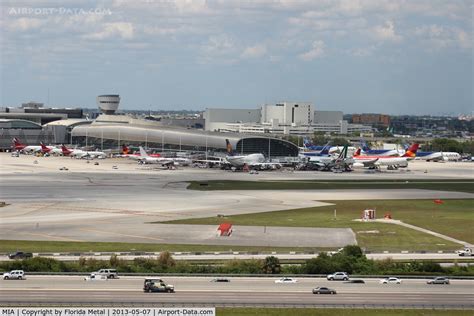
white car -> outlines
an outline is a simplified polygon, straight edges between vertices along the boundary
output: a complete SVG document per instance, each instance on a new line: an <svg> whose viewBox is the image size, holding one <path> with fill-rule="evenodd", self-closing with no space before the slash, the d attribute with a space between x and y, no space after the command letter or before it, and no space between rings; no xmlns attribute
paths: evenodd
<svg viewBox="0 0 474 316"><path fill-rule="evenodd" d="M83 279L86 281L107 281L108 279L106 275L101 274L91 273L90 276L87 276Z"/></svg>
<svg viewBox="0 0 474 316"><path fill-rule="evenodd" d="M329 281L340 280L345 281L349 280L349 277L347 273L345 272L336 272L336 273L328 275L327 276L327 280Z"/></svg>
<svg viewBox="0 0 474 316"><path fill-rule="evenodd" d="M275 283L280 283L284 284L289 283L296 283L297 281L297 279L284 277L285 278L280 278L282 279L275 280Z"/></svg>
<svg viewBox="0 0 474 316"><path fill-rule="evenodd" d="M402 280L398 278L394 277L388 277L390 278L386 278L379 281L380 284L401 284L402 282Z"/></svg>
<svg viewBox="0 0 474 316"><path fill-rule="evenodd" d="M23 270L12 270L12 271L4 273L3 275L3 279L5 280L14 279L21 280L26 279L25 275Z"/></svg>

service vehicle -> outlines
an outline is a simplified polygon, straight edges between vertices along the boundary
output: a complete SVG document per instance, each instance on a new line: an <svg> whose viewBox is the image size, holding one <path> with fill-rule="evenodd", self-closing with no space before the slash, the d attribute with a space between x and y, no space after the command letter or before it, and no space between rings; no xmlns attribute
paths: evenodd
<svg viewBox="0 0 474 316"><path fill-rule="evenodd" d="M390 277L383 279L378 282L381 284L401 284L402 282L402 280L396 277Z"/></svg>
<svg viewBox="0 0 474 316"><path fill-rule="evenodd" d="M148 278L144 280L144 284L143 291L148 293L153 292L157 292L174 293L175 291L174 285L168 284L167 284L161 279L154 279Z"/></svg>
<svg viewBox="0 0 474 316"><path fill-rule="evenodd" d="M313 295L314 294L337 294L336 290L330 288L324 287L317 287L312 290Z"/></svg>
<svg viewBox="0 0 474 316"><path fill-rule="evenodd" d="M344 281L348 281L349 279L349 277L347 273L345 272L336 272L336 273L328 275L327 278L327 280L332 281L340 280Z"/></svg>
<svg viewBox="0 0 474 316"><path fill-rule="evenodd" d="M11 280L13 279L22 280L26 279L25 274L23 270L12 270L12 271L4 273L3 275L3 279L6 280Z"/></svg>
<svg viewBox="0 0 474 316"><path fill-rule="evenodd" d="M32 258L34 254L27 252L18 251L14 253L11 253L8 255L9 259L23 259Z"/></svg>
<svg viewBox="0 0 474 316"><path fill-rule="evenodd" d="M427 284L450 284L450 282L448 278L444 277L437 277L433 279L427 281Z"/></svg>
<svg viewBox="0 0 474 316"><path fill-rule="evenodd" d="M462 250L457 251L458 255L461 256L474 256L474 247L466 247Z"/></svg>
<svg viewBox="0 0 474 316"><path fill-rule="evenodd" d="M96 274L101 275L107 276L105 277L109 279L114 279L118 278L118 274L116 269L100 269L99 271L95 272Z"/></svg>
<svg viewBox="0 0 474 316"><path fill-rule="evenodd" d="M283 278L281 278L277 280L275 280L275 283L281 284L292 283L297 283L297 279L285 277Z"/></svg>

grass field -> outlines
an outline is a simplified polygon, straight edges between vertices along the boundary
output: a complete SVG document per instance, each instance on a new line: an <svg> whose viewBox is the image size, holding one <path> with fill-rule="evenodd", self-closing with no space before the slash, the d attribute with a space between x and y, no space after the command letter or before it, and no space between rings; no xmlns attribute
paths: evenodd
<svg viewBox="0 0 474 316"><path fill-rule="evenodd" d="M324 309L302 308L295 309L289 308L216 308L216 316L291 316L295 315L302 316L377 316L381 315L386 316L445 316L449 315L464 316L472 316L472 311L444 310L437 310L419 309L415 310L405 309L339 309Z"/></svg>
<svg viewBox="0 0 474 316"><path fill-rule="evenodd" d="M323 190L326 189L419 189L434 190L453 191L474 193L474 180L468 180L464 179L456 180L446 180L441 180L356 180L332 180L316 181L312 180L304 181L236 181L218 180L202 182L196 181L191 181L187 189L200 190L290 190L313 189Z"/></svg>
<svg viewBox="0 0 474 316"><path fill-rule="evenodd" d="M474 235L472 231L472 224L474 220L473 200L445 200L443 204L439 205L430 200L357 200L353 201L325 201L335 205L300 209L230 216L226 218L219 218L215 217L174 221L166 223L195 224L218 224L225 221L229 221L236 225L267 226L312 227L351 227L355 233L359 245L371 251L392 250L452 250L460 248L458 244L407 228L392 224L364 222L354 222L353 219L360 218L362 210L369 208L376 209L379 219L386 213L391 213L393 218L428 229L468 242L474 242ZM378 231L378 233L367 233L370 231ZM335 220L334 215L335 208L337 215Z"/></svg>
<svg viewBox="0 0 474 316"><path fill-rule="evenodd" d="M60 252L128 252L132 251L141 252L157 252L161 251L180 252L217 252L232 251L265 252L277 251L282 252L299 251L303 252L312 251L326 251L331 249L311 247L298 248L278 247L227 246L207 245L166 244L136 243L94 242L44 241L10 240L0 240L0 252L13 252L18 250L37 253Z"/></svg>

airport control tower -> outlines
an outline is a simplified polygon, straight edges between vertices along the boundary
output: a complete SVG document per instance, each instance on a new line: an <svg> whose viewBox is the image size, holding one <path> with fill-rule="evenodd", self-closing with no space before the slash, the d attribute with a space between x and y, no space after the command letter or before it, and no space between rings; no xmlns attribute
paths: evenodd
<svg viewBox="0 0 474 316"><path fill-rule="evenodd" d="M100 110L105 114L109 115L113 115L116 111L118 108L120 100L120 96L118 95L99 95L97 98L97 104Z"/></svg>

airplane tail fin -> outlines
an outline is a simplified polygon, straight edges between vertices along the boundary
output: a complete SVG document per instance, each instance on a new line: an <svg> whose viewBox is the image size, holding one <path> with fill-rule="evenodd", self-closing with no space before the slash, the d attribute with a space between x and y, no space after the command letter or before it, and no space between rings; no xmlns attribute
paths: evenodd
<svg viewBox="0 0 474 316"><path fill-rule="evenodd" d="M322 155L329 155L329 151L331 147L330 146L330 142L328 142L322 149L320 153Z"/></svg>
<svg viewBox="0 0 474 316"><path fill-rule="evenodd" d="M122 144L122 154L123 154L125 155L130 153L130 151L129 147L124 144L123 146Z"/></svg>
<svg viewBox="0 0 474 316"><path fill-rule="evenodd" d="M311 141L307 138L305 138L307 137L303 138L303 147L307 148L312 145Z"/></svg>
<svg viewBox="0 0 474 316"><path fill-rule="evenodd" d="M144 148L140 146L139 148L140 154L140 156L144 157L148 157L148 155L144 149Z"/></svg>
<svg viewBox="0 0 474 316"><path fill-rule="evenodd" d="M233 148L231 144L227 138L226 141L226 145L227 153L230 155L234 154L233 153Z"/></svg>
<svg viewBox="0 0 474 316"><path fill-rule="evenodd" d="M50 149L42 142L40 142L41 148L42 151L44 152L48 152Z"/></svg>
<svg viewBox="0 0 474 316"><path fill-rule="evenodd" d="M347 155L348 147L349 146L345 145L339 155L337 159L337 161L341 161L346 158L347 158Z"/></svg>
<svg viewBox="0 0 474 316"><path fill-rule="evenodd" d="M21 149L25 147L26 146L22 144L18 138L14 137L12 140L13 148L14 146L15 150Z"/></svg>
<svg viewBox="0 0 474 316"><path fill-rule="evenodd" d="M72 151L67 148L63 143L61 146L61 148L63 155L67 156L68 155L72 153Z"/></svg>
<svg viewBox="0 0 474 316"><path fill-rule="evenodd" d="M368 146L368 145L366 141L362 140L361 139L361 144L363 152L364 151L368 151L372 149Z"/></svg>
<svg viewBox="0 0 474 316"><path fill-rule="evenodd" d="M410 146L402 157L414 158L416 157L416 153L419 147L419 145L418 143L414 143L414 144Z"/></svg>
<svg viewBox="0 0 474 316"><path fill-rule="evenodd" d="M361 148L359 147L356 151L353 156L356 157L361 155Z"/></svg>

